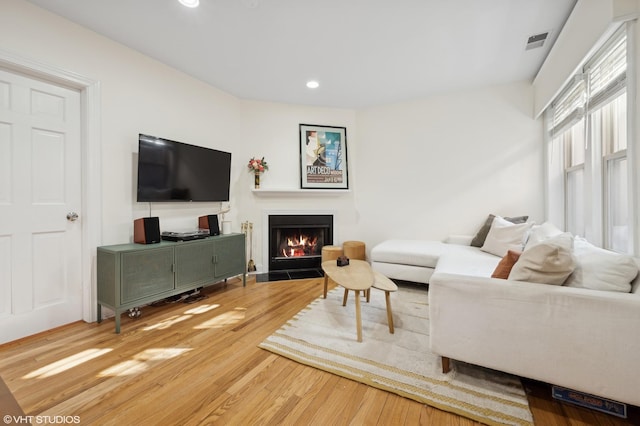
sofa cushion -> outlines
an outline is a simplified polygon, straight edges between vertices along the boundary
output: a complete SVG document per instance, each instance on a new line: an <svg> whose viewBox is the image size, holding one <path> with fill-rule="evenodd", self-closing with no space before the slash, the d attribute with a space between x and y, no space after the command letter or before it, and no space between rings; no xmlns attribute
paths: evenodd
<svg viewBox="0 0 640 426"><path fill-rule="evenodd" d="M528 232L533 224L527 223L514 224L497 215L494 219L488 234L481 250L500 257L501 258L506 254L508 250L522 251Z"/></svg>
<svg viewBox="0 0 640 426"><path fill-rule="evenodd" d="M562 285L572 273L576 266L576 261L572 253L572 247L573 239L571 233L564 233L548 239L540 243L529 246L523 252L513 267L509 275L509 280L526 281L536 283L540 283L558 285Z"/></svg>
<svg viewBox="0 0 640 426"><path fill-rule="evenodd" d="M403 240L397 239L383 241L372 248L370 257L372 262L378 262L434 268L438 265L439 259L446 254L462 255L466 253L481 253L490 257L495 257L482 252L477 248L466 245L452 244L439 241L419 240ZM496 259L496 264L497 262L501 259Z"/></svg>
<svg viewBox="0 0 640 426"><path fill-rule="evenodd" d="M577 236L574 241L574 253L577 259L577 266L574 272L568 279L565 284L570 287L585 288L589 289L622 292L631 292L631 282L635 279L638 274L638 267L634 259L630 256L603 249L595 246L584 239Z"/></svg>
<svg viewBox="0 0 640 426"><path fill-rule="evenodd" d="M478 248L465 246L456 246L461 250L452 250L443 254L439 260L434 273L444 273L489 278L501 260L501 258L482 251Z"/></svg>
<svg viewBox="0 0 640 426"><path fill-rule="evenodd" d="M485 241L494 219L496 215L490 214L489 215L482 226L478 231L471 241L470 245L474 247L482 247ZM528 216L520 216L516 217L505 217L504 219L515 224L527 222Z"/></svg>
<svg viewBox="0 0 640 426"><path fill-rule="evenodd" d="M522 252L512 250L508 250L507 254L501 259L496 268L491 276L493 278L508 279L510 273L514 265L518 260Z"/></svg>
<svg viewBox="0 0 640 426"><path fill-rule="evenodd" d="M432 275L434 272L434 268L432 268L421 266L400 264L372 261L371 266L373 270L378 272L389 278L418 283L428 284Z"/></svg>
<svg viewBox="0 0 640 426"><path fill-rule="evenodd" d="M420 240L387 240L374 246L371 252L371 260L377 262L421 266L434 268L436 265L441 254L446 248L446 243L438 241Z"/></svg>

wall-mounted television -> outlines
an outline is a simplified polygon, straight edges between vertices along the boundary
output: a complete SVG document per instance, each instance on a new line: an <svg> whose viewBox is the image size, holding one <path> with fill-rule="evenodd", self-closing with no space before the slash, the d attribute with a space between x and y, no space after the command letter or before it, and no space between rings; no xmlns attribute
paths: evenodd
<svg viewBox="0 0 640 426"><path fill-rule="evenodd" d="M162 202L175 201L214 202L229 201L230 185L231 153L170 140L143 134L139 134L137 197L137 202Z"/></svg>

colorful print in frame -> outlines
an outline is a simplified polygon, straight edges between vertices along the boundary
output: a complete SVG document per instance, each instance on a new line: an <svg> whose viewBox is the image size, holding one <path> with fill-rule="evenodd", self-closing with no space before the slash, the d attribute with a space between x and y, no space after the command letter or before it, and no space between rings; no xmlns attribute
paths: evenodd
<svg viewBox="0 0 640 426"><path fill-rule="evenodd" d="M300 142L301 189L348 189L347 139L345 127L326 126L299 124Z"/></svg>

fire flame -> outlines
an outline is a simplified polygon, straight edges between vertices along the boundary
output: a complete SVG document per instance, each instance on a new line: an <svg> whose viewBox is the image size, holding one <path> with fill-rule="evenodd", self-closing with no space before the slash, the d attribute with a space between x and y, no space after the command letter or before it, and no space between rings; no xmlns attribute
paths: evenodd
<svg viewBox="0 0 640 426"><path fill-rule="evenodd" d="M302 234L296 237L291 237L287 238L287 247L282 249L282 253L284 257L293 257L306 256L312 254L315 250L317 243L318 238L306 236Z"/></svg>

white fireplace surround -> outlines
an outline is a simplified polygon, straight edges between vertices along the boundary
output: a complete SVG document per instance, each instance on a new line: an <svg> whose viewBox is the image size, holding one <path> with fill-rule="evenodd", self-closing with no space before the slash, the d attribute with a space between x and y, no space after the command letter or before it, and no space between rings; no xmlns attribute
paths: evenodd
<svg viewBox="0 0 640 426"><path fill-rule="evenodd" d="M265 209L262 213L262 221L261 225L262 229L262 255L261 264L256 266L257 268L257 272L268 272L269 256L269 216L274 215L333 215L333 244L339 244L337 241L337 236L339 235L338 228L337 211L333 210L269 210Z"/></svg>

